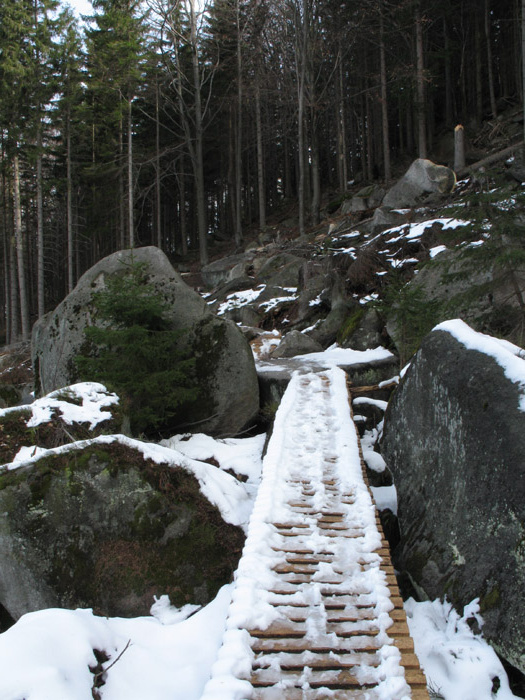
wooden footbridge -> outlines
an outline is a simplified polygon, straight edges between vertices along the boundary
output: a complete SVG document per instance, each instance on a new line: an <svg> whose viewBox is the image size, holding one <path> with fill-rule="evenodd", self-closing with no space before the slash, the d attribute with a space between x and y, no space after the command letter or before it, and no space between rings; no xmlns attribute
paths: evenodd
<svg viewBox="0 0 525 700"><path fill-rule="evenodd" d="M350 413L344 372L337 369L321 373L295 374L283 398L263 466L263 476L236 579L223 645L202 700L311 700L352 698L362 700L428 700L426 681L414 652L386 540L366 482L357 434Z"/></svg>

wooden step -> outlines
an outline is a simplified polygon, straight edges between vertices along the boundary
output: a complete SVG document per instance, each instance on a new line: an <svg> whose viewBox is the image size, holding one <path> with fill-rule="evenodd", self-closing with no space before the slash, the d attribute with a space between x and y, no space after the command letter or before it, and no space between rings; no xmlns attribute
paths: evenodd
<svg viewBox="0 0 525 700"><path fill-rule="evenodd" d="M297 669L307 667L318 669L337 669L350 668L362 665L366 665L374 667L379 665L380 659L377 653L343 653L339 654L329 653L312 653L308 651L304 653L288 653L284 652L278 655L266 654L262 654L256 657L254 661L254 668L262 668L277 664L284 669Z"/></svg>
<svg viewBox="0 0 525 700"><path fill-rule="evenodd" d="M249 679L253 687L270 686L284 681L286 688L293 687L302 688L306 680L310 688L330 687L334 686L340 689L361 689L372 688L378 685L378 680L372 667L368 673L362 671L359 682L351 671L345 669L341 670L323 670L308 672L305 677L304 669L300 672L296 671L265 669L259 669L253 672Z"/></svg>
<svg viewBox="0 0 525 700"><path fill-rule="evenodd" d="M287 688L286 689L280 688L267 687L254 689L249 700L355 700L380 700L380 696L372 690L367 691L346 689L338 689L330 690L323 698L322 691L315 689ZM412 700L422 700L424 699L412 695ZM423 700L428 700L428 696Z"/></svg>
<svg viewBox="0 0 525 700"><path fill-rule="evenodd" d="M305 637L259 638L253 638L251 642L252 650L256 652L265 652L269 653L310 651L314 653L328 653L332 652L339 653L350 653L358 651L375 652L382 646L374 636L362 635L349 638L335 640L332 635L320 635L314 640ZM403 637L395 641L395 646L403 652L414 653L412 638Z"/></svg>
<svg viewBox="0 0 525 700"><path fill-rule="evenodd" d="M248 629L250 635L255 638L272 638L291 637L298 638L306 635L309 625L305 622L296 622L284 619L276 621L264 629ZM326 634L335 634L341 639L345 639L349 637L366 635L375 636L379 633L378 623L374 620L361 619L356 621L337 623L326 623Z"/></svg>

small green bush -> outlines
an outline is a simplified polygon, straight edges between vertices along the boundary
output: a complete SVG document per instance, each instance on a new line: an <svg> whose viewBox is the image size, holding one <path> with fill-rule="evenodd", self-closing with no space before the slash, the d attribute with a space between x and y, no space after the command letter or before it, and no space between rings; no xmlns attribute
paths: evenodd
<svg viewBox="0 0 525 700"><path fill-rule="evenodd" d="M164 300L158 297L150 284L143 264L133 263L125 265L124 274L111 276L105 288L93 295L96 321L100 324L86 328L85 334L87 342L76 360L81 379L99 381L118 394L124 403L124 411L129 415L131 431L135 434L160 432L169 426L183 404L198 400L195 376L195 360L182 350L180 340L183 330L174 330L165 316L169 307Z"/></svg>

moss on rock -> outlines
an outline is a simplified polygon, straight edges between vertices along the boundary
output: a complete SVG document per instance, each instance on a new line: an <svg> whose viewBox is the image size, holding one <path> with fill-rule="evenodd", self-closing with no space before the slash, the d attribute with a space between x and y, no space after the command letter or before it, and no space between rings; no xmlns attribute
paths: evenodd
<svg viewBox="0 0 525 700"><path fill-rule="evenodd" d="M56 593L57 605L69 607L92 607L99 615L146 615L155 595L168 594L174 604L181 605L190 601L203 604L211 600L220 587L229 581L240 557L245 536L240 529L224 522L218 510L201 494L197 479L184 469L145 460L140 452L116 442L38 460L34 465L0 475L0 508L8 514L9 539L19 547L20 563L31 568Z"/></svg>

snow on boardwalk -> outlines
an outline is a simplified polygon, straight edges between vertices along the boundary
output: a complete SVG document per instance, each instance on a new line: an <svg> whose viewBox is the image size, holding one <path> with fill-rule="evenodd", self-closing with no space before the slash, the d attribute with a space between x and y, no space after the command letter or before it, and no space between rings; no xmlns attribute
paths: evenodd
<svg viewBox="0 0 525 700"><path fill-rule="evenodd" d="M382 700L428 699L425 681L415 656L388 552L371 498L363 477L358 440L350 412L344 371L334 368L323 373L294 374L277 412L274 429L263 465L263 476L238 569L223 643L202 700L254 700L347 698Z"/></svg>

